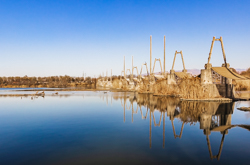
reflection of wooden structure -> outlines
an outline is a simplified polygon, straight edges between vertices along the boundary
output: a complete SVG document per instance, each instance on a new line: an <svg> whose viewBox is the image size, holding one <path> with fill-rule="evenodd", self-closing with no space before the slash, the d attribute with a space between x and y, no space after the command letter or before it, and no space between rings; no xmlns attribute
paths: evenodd
<svg viewBox="0 0 250 165"><path fill-rule="evenodd" d="M210 157L210 159L215 159L215 157L218 161L220 158L223 146L225 135L228 134L228 130L233 127L231 124L231 117L233 113L234 107L234 103L221 103L218 107L216 111L212 111L208 114L204 114L200 117L201 127L202 128L203 126L204 132L204 133L206 136L207 143ZM213 155L209 138L209 136L211 133L212 132L219 132L223 135L222 136L220 147L217 155Z"/></svg>
<svg viewBox="0 0 250 165"><path fill-rule="evenodd" d="M174 112L169 114L173 114L173 116L169 117L172 119L172 122L174 118L178 116L175 115L174 117L174 114L177 114L176 110L176 106L175 105L173 110L173 108L169 108L169 111L167 107L168 104L165 104L165 101L161 101L161 98L159 97L154 97L151 95L144 94L140 94L136 96L138 97L132 95L132 97L129 97L129 99L125 97L123 100L123 103L121 100L121 104L124 110L124 123L125 121L125 112L126 108L128 110L132 109L132 124L133 122L133 114L136 114L140 108L140 110L142 119L147 119L148 113L149 111L149 146L151 149L152 145L152 121L155 127L157 126L159 127L161 126L162 118L163 120L163 148L165 148L165 122L166 112L174 110ZM172 125L173 127L174 137L177 138L177 137L181 138L184 126L184 124L183 122L181 130L180 135L176 135L174 125ZM154 111L159 109L160 113L159 121L157 123L156 121ZM143 113L141 106L142 107L143 105L146 109L146 113L144 116ZM134 108L133 102L136 102L137 104L136 111ZM129 101L128 103L127 105L127 101ZM129 107L128 105L129 103Z"/></svg>
<svg viewBox="0 0 250 165"><path fill-rule="evenodd" d="M176 137L181 138L182 136L182 134L184 126L184 121L182 124L181 130L179 135L176 135L174 124L172 119L171 121L174 135L174 138L178 138Z"/></svg>
<svg viewBox="0 0 250 165"><path fill-rule="evenodd" d="M165 146L165 115L167 115L172 124L173 133L175 138L181 138L182 136L185 123L194 121L196 122L200 122L200 129L202 129L206 138L210 159L220 159L224 142L225 137L230 129L237 127L243 128L250 131L250 125L231 125L231 118L234 111L234 102L229 103L209 102L195 102L195 104L188 103L182 106L183 102L175 101L177 102L164 100L165 98L157 97L147 94L139 94L137 95L133 94L128 97L121 96L121 103L124 109L124 123L125 121L125 109L130 110L132 109L132 123L133 121L133 114L137 114L140 108L142 119L146 119L149 115L149 147L152 148L152 125L160 127L163 123L163 149ZM212 133L218 133L218 132L222 134L221 141L218 153L215 155L213 155L210 141L209 136ZM189 119L192 119L192 121L188 120L185 120L185 116L183 119L183 114L187 115L183 109L193 110L192 107L195 109L201 109L201 113L195 119L189 116ZM174 119L179 118L182 122L180 134L176 134L174 123ZM155 119L155 111L160 112L160 118L158 122ZM142 105L146 109L146 113L147 114L143 115ZM134 102L138 103L135 111Z"/></svg>
<svg viewBox="0 0 250 165"><path fill-rule="evenodd" d="M213 155L212 152L210 142L209 137L207 134L206 137L207 143L209 151L210 157L211 160L215 158L218 160L220 159L221 154L224 141L225 136L225 132L222 137L220 146L219 151L217 155Z"/></svg>

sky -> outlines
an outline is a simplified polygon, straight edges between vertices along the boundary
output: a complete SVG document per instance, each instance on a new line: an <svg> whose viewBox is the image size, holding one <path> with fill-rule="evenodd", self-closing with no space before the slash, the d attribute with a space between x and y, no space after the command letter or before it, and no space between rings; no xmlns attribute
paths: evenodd
<svg viewBox="0 0 250 165"><path fill-rule="evenodd" d="M164 34L166 37L166 72L171 69L175 52L182 50L186 68L189 69L203 69L208 60L208 56L213 36L218 38L222 35L227 61L231 67L242 69L250 68L250 53L248 49L250 45L250 0L167 0L163 1L137 0L37 0L0 0L0 76L58 76L62 75L77 76L88 76L97 77L102 74L110 73L112 68L112 75L120 75L123 68L123 61L124 55L126 60L126 69L131 69L132 65L131 59L134 58L134 65L141 69L141 64L147 62L149 67L150 59L150 35L152 35L152 59L159 58L163 61L164 46L163 42ZM224 63L220 43L216 41L214 47L211 59L212 66L220 66ZM178 54L174 70L183 70L181 58ZM155 72L161 71L158 63L155 68ZM144 67L143 72L147 72Z"/></svg>

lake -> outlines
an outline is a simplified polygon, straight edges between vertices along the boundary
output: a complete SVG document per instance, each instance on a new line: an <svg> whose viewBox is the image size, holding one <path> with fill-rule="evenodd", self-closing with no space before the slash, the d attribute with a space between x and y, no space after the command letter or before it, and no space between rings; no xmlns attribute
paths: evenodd
<svg viewBox="0 0 250 165"><path fill-rule="evenodd" d="M147 94L137 94L133 92L75 91L59 91L57 95L54 91L45 91L45 97L38 96L29 96L35 91L1 91L0 92L0 165L34 164L38 165L43 164L49 165L76 164L228 164L247 164L250 160L250 131L250 112L246 112L236 109L243 106L250 106L250 101L245 101L228 103L210 102L193 102L181 101L175 98L169 97L157 97Z"/></svg>

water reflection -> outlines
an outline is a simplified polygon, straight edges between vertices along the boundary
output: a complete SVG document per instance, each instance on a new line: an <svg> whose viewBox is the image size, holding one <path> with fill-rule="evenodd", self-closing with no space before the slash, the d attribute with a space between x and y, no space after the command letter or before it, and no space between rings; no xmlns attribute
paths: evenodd
<svg viewBox="0 0 250 165"><path fill-rule="evenodd" d="M149 148L152 148L152 119L154 127L159 127L163 123L163 140L162 147L165 148L165 118L168 117L171 122L172 126L173 134L175 139L177 138L181 139L183 133L184 125L187 124L191 124L200 123L200 129L203 130L204 136L206 136L207 145L209 153L210 159L215 159L220 160L222 150L225 137L228 133L231 128L238 127L243 128L250 131L250 125L240 124L231 124L232 115L234 112L235 106L235 102L228 103L214 102L205 102L185 101L181 101L178 99L170 97L159 97L148 94L139 94L131 93L128 95L113 95L110 99L120 100L123 108L123 121L126 122L125 114L125 110L131 110L132 124L134 121L133 115L138 113L139 109L142 119L147 119L149 116ZM212 132L218 132L221 134L221 138L219 150L217 155L213 155L212 151L209 137ZM174 119L179 119L182 123L180 133L176 134L174 123ZM159 121L156 121L154 113L157 111L160 112L160 116ZM142 107L146 108L146 112L145 115L143 114ZM108 95L106 95L107 106L108 104ZM133 104L136 103L136 106Z"/></svg>
<svg viewBox="0 0 250 165"><path fill-rule="evenodd" d="M238 103L200 102L186 102L170 97L157 97L150 95L125 92L80 92L76 91L60 92L56 95L47 91L44 98L32 96L33 100L31 102L31 96L23 96L22 101L18 95L17 98L4 98L8 96L1 97L2 107L0 118L0 141L1 145L0 158L0 164L11 164L8 161L12 162L20 159L24 162L32 157L36 160L39 160L41 164L51 164L47 162L58 161L60 165L62 158L65 158L65 164L74 164L70 160L77 160L83 164L106 164L148 164L183 164L188 161L193 164L210 164L214 163L227 164L242 164L249 161L249 142L248 144L250 125L245 112L236 110L237 104L247 106L250 102ZM47 154L51 155L56 154L53 158L47 158L43 155ZM117 162L110 163L115 157ZM25 164L39 164L38 162ZM211 162L209 158L216 160Z"/></svg>

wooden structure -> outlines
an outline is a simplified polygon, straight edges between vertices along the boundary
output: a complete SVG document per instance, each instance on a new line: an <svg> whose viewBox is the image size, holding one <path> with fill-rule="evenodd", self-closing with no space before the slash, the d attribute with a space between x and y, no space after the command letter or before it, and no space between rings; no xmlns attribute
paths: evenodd
<svg viewBox="0 0 250 165"><path fill-rule="evenodd" d="M216 39L214 36L211 45L207 64L205 64L205 69L201 70L201 84L206 85L216 84L216 86L220 95L224 97L230 98L234 98L234 88L232 82L232 80L247 80L249 79L232 71L229 67L230 67L229 63L227 63L226 58L222 37ZM215 41L219 41L221 43L221 47L223 56L224 62L221 67L212 67L212 65L210 62L212 54L212 52L214 44Z"/></svg>
<svg viewBox="0 0 250 165"><path fill-rule="evenodd" d="M168 75L168 84L178 83L179 80L187 77L190 77L190 74L186 72L188 71L186 70L184 60L182 51L178 52L179 51L175 51L174 60L173 59L172 69L170 71L170 75ZM183 67L183 68L182 72L175 72L174 67L177 53L178 54L182 55L181 56Z"/></svg>

